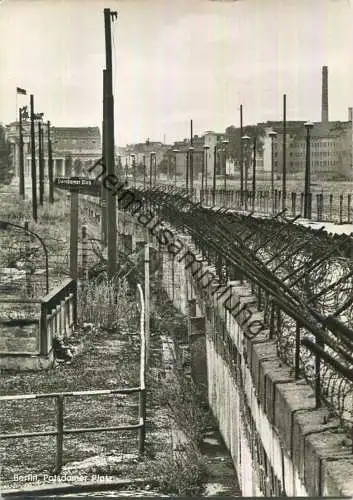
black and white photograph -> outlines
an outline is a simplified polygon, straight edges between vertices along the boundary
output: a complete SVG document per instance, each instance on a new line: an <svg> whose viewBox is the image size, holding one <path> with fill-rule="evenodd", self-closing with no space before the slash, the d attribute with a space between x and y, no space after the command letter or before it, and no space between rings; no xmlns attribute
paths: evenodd
<svg viewBox="0 0 353 500"><path fill-rule="evenodd" d="M0 499L202 498L277 497L353 498L353 0L0 0Z"/></svg>

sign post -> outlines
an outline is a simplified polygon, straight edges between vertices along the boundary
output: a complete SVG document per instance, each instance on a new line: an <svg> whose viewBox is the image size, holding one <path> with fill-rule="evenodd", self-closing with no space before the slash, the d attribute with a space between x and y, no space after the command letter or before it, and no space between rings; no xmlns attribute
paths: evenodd
<svg viewBox="0 0 353 500"><path fill-rule="evenodd" d="M78 275L78 271L77 267L78 261L78 223L79 201L79 193L100 196L100 185L97 185L95 179L76 177L61 177L55 179L55 186L58 188L68 190L70 191L71 199L70 224L70 275L72 279L77 279Z"/></svg>
<svg viewBox="0 0 353 500"><path fill-rule="evenodd" d="M70 214L71 218L70 223L70 275L72 279L77 279L78 273L77 267L78 257L78 192L76 189L72 189L70 194L71 196L71 209Z"/></svg>

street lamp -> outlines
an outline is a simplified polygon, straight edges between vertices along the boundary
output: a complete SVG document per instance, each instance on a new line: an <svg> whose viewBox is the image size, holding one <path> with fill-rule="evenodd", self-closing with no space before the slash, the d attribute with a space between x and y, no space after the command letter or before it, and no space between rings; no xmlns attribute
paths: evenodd
<svg viewBox="0 0 353 500"><path fill-rule="evenodd" d="M132 160L133 180L134 178L134 187L136 187L136 165L135 160L136 156L133 152L131 155L130 153L130 156Z"/></svg>
<svg viewBox="0 0 353 500"><path fill-rule="evenodd" d="M310 180L311 174L310 170L311 164L310 152L311 140L311 130L315 124L309 121L304 124L306 131L306 153L305 176L304 200L304 218L311 219L311 213L310 184L311 178Z"/></svg>
<svg viewBox="0 0 353 500"><path fill-rule="evenodd" d="M28 113L27 106L23 106L25 107L19 108L19 193L25 200L25 186L24 163L24 151L23 134L22 119L27 120L29 116Z"/></svg>
<svg viewBox="0 0 353 500"><path fill-rule="evenodd" d="M224 189L226 192L226 186L227 188L226 181L227 177L226 176L226 172L227 154L227 147L229 143L229 140L227 139L222 140L222 142L224 146L223 150L224 154Z"/></svg>
<svg viewBox="0 0 353 500"><path fill-rule="evenodd" d="M146 188L146 166L145 155L143 155L143 185L145 191Z"/></svg>
<svg viewBox="0 0 353 500"><path fill-rule="evenodd" d="M252 182L252 210L254 213L255 209L255 203L256 183L256 164L257 144L257 138L255 134L253 142L253 163Z"/></svg>
<svg viewBox="0 0 353 500"><path fill-rule="evenodd" d="M208 156L209 145L204 145L203 148L203 153L202 170L201 185L201 189L200 202L202 202L204 198L204 190L207 189L207 176L208 172L207 171L207 154Z"/></svg>
<svg viewBox="0 0 353 500"><path fill-rule="evenodd" d="M155 152L154 152L150 152L150 188L152 188L153 176L153 157L155 160L156 154ZM154 165L155 172L154 179L154 184L156 181L156 165Z"/></svg>
<svg viewBox="0 0 353 500"><path fill-rule="evenodd" d="M210 148L210 146L209 145L205 145L203 146L204 150L204 167L205 185L205 189L207 189L208 171L208 152Z"/></svg>
<svg viewBox="0 0 353 500"><path fill-rule="evenodd" d="M275 210L274 199L274 140L277 135L277 133L273 130L271 130L268 135L271 139L271 191L272 209L272 213L273 215Z"/></svg>
<svg viewBox="0 0 353 500"><path fill-rule="evenodd" d="M244 180L244 184L245 190L244 188L245 193L243 193L243 198L242 202L244 202L244 206L245 210L247 210L248 200L248 145L251 139L247 134L242 137L242 141L246 147L246 150L245 159L243 154L243 160L245 164L245 165L241 167L245 173Z"/></svg>
<svg viewBox="0 0 353 500"><path fill-rule="evenodd" d="M195 147L191 146L188 148L189 160L189 169L190 185L190 189L191 197L193 197L193 182L194 178L193 165L193 158L194 148Z"/></svg>
<svg viewBox="0 0 353 500"><path fill-rule="evenodd" d="M128 167L127 156L125 156L125 182L127 182L128 174Z"/></svg>
<svg viewBox="0 0 353 500"><path fill-rule="evenodd" d="M179 151L178 149L173 149L174 157L174 186L176 189L177 185L177 155Z"/></svg>

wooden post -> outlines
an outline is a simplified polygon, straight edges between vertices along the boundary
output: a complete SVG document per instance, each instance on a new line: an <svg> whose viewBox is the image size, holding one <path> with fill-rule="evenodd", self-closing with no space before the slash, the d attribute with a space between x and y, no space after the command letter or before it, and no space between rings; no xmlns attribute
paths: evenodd
<svg viewBox="0 0 353 500"><path fill-rule="evenodd" d="M87 256L87 248L88 244L87 235L87 226L85 225L83 226L82 227L82 276L83 282L87 281L88 279L88 275Z"/></svg>
<svg viewBox="0 0 353 500"><path fill-rule="evenodd" d="M149 241L149 237L147 234L147 239L145 247L145 258L144 262L145 272L145 294L144 292L145 298L145 327L146 349L146 367L148 367L150 354L150 252Z"/></svg>
<svg viewBox="0 0 353 500"><path fill-rule="evenodd" d="M101 189L101 241L102 245L107 246L107 191L102 182ZM106 70L103 70L103 116L104 117L106 105L107 85L107 81ZM102 150L103 164L106 169L105 158L105 141L106 137L105 122L106 120L103 118L102 131Z"/></svg>
<svg viewBox="0 0 353 500"><path fill-rule="evenodd" d="M282 210L286 210L286 198L287 194L286 189L286 134L286 127L287 123L286 116L286 94L284 94L283 97L283 146L282 169Z"/></svg>
<svg viewBox="0 0 353 500"><path fill-rule="evenodd" d="M72 279L77 279L77 269L78 247L78 195L79 197L78 191L71 190L71 206L70 237L70 275Z"/></svg>
<svg viewBox="0 0 353 500"><path fill-rule="evenodd" d="M241 208L243 208L244 198L244 169L243 160L244 162L243 153L243 139L242 141L243 133L243 106L241 103L240 108L240 198Z"/></svg>
<svg viewBox="0 0 353 500"><path fill-rule="evenodd" d="M25 199L25 187L24 166L23 136L22 123L22 108L19 108L19 193L22 198Z"/></svg>
<svg viewBox="0 0 353 500"><path fill-rule="evenodd" d="M50 137L50 121L48 121L47 124L47 133L48 161L48 171L49 193L49 201L50 203L54 203L53 185L53 164L52 149L52 145Z"/></svg>
<svg viewBox="0 0 353 500"><path fill-rule="evenodd" d="M115 161L114 138L114 102L112 84L112 58L111 35L111 16L117 14L110 11L107 7L104 11L105 35L106 65L106 91L104 120L105 122L104 129L106 133L104 138L105 146L104 156L107 174L112 178L115 174ZM114 191L112 190L107 192L107 232L108 256L107 254L108 275L111 279L116 273L117 255L117 221L116 198Z"/></svg>
<svg viewBox="0 0 353 500"><path fill-rule="evenodd" d="M35 139L34 116L34 98L32 94L30 96L30 107L31 129L31 166L32 188L32 215L35 222L37 222L37 190L36 169L35 146Z"/></svg>
<svg viewBox="0 0 353 500"><path fill-rule="evenodd" d="M24 228L26 232L27 236L25 240L25 256L26 260L29 258L31 249L31 237L28 233L29 228L29 224L27 220L24 223ZM31 297L31 283L30 274L28 270L26 270L26 291L27 297Z"/></svg>
<svg viewBox="0 0 353 500"><path fill-rule="evenodd" d="M57 427L56 444L56 454L55 471L56 475L60 473L62 467L63 451L63 425L64 421L63 417L64 409L64 395L60 395L56 397L56 423Z"/></svg>
<svg viewBox="0 0 353 500"><path fill-rule="evenodd" d="M38 121L38 148L39 170L39 202L41 206L43 205L44 197L44 169L43 148L43 133L41 123L42 122Z"/></svg>

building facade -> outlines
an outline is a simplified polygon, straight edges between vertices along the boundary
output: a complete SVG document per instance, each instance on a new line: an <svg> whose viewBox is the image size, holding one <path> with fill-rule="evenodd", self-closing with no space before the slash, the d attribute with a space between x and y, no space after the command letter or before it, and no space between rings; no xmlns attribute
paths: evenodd
<svg viewBox="0 0 353 500"><path fill-rule="evenodd" d="M310 157L311 173L313 180L352 179L352 121L342 122L315 122L310 132ZM286 133L286 170L289 175L296 176L303 176L305 169L307 144L305 122L288 122ZM270 133L273 129L277 134L273 141L274 157L274 172L281 174L283 167L283 122L267 122L264 144L264 168L266 172L271 172L271 140Z"/></svg>
<svg viewBox="0 0 353 500"><path fill-rule="evenodd" d="M53 177L72 176L89 176L88 167L102 157L101 135L98 127L50 127L50 137L52 145L53 171ZM14 122L6 126L6 134L8 140L11 145L12 159L15 177L19 177L20 160L19 149L19 122ZM40 122L36 120L34 126L35 131L36 157L36 163L38 166L39 154L39 126L42 130L42 149L43 153L45 177L48 177L48 129L47 124ZM24 169L25 177L31 177L31 163L32 159L31 148L30 122L25 120L22 124L24 159Z"/></svg>

